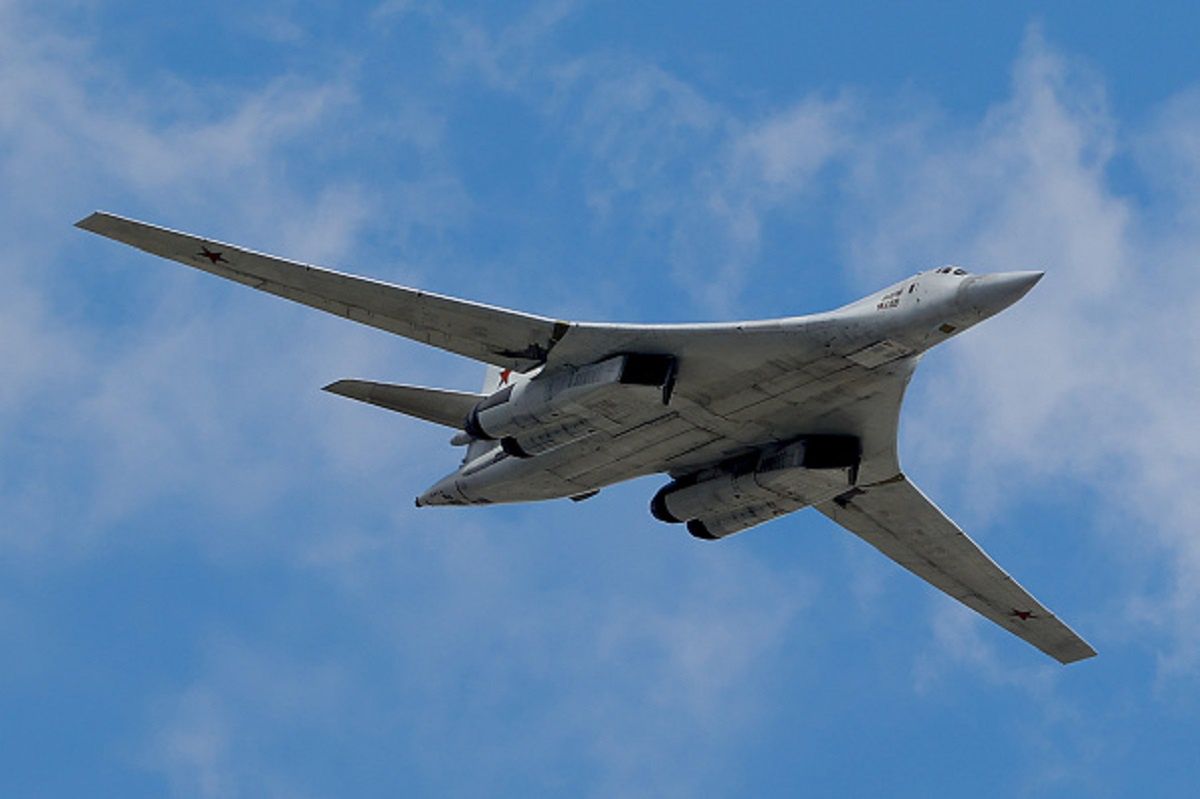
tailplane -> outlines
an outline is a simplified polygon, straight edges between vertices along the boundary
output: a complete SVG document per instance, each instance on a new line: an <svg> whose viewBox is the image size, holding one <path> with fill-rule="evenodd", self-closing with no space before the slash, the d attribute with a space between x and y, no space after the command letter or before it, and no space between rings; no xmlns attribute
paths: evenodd
<svg viewBox="0 0 1200 799"><path fill-rule="evenodd" d="M356 380L341 380L324 387L326 391L455 429L461 430L467 415L486 395L442 389Z"/></svg>

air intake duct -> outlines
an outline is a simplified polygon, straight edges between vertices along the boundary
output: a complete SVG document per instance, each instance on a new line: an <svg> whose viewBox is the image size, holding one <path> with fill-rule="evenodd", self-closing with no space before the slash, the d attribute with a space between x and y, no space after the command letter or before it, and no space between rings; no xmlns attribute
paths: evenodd
<svg viewBox="0 0 1200 799"><path fill-rule="evenodd" d="M598 407L618 394L624 398L656 404L669 395L675 376L675 358L664 355L623 354L580 367L563 367L540 374L528 382L506 387L478 403L464 420L464 431L475 439L500 440L505 451L517 457L531 457L587 436L597 431Z"/></svg>
<svg viewBox="0 0 1200 799"><path fill-rule="evenodd" d="M655 518L668 523L688 523L688 531L698 538L719 538L797 509L829 499L854 484L862 446L856 437L837 435L813 435L801 438L781 447L736 459L718 467L676 480L660 489L651 500L650 511Z"/></svg>

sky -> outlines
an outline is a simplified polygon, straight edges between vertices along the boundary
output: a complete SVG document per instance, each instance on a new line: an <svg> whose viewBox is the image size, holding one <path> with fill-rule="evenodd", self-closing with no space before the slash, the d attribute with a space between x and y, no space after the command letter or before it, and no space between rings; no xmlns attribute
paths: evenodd
<svg viewBox="0 0 1200 799"><path fill-rule="evenodd" d="M1194 796L1200 720L1200 426L1200 64L1196 10L1184 3L766 3L722 10L690 3L174 2L0 0L0 739L2 796L533 796ZM950 601L811 510L712 545L651 519L646 506L661 477L610 487L589 502L418 511L411 499L458 463L445 430L320 392L332 380L354 377L476 390L481 366L123 248L70 226L97 208L380 279L560 318L658 323L792 316L839 306L920 270L955 262L979 272L1042 268L1047 276L1020 304L926 356L907 395L900 436L904 470L1025 586L1097 647L1099 657L1065 668Z"/></svg>

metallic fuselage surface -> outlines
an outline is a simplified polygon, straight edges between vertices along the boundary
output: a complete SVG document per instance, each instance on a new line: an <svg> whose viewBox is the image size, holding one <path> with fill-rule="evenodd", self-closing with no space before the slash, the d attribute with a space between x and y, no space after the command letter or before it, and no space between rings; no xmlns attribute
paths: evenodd
<svg viewBox="0 0 1200 799"><path fill-rule="evenodd" d="M636 328L638 336L617 337L614 348L667 351L679 360L670 404L664 406L652 392L608 401L605 408L585 409L606 417L607 426L530 459L510 455L497 446L471 459L419 497L418 505L520 502L574 496L639 476L662 472L675 474L808 434L856 435L863 443L864 462L871 471L899 471L895 450L895 421L906 384L918 358L931 347L963 331L1019 299L1040 278L1040 272L977 276L952 269L919 274L836 311L734 328L707 325ZM737 360L742 347L752 348L763 365L749 373ZM530 382L546 381L578 367L547 365ZM702 343L718 331L728 342L726 354ZM567 333L559 347L570 347L572 332ZM694 347L701 357L688 357Z"/></svg>

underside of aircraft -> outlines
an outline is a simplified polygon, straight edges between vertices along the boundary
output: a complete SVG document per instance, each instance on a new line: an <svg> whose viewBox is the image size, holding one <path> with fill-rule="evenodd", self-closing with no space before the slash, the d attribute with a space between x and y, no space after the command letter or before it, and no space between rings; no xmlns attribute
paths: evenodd
<svg viewBox="0 0 1200 799"><path fill-rule="evenodd" d="M711 324L655 325L571 322L488 306L327 270L98 211L77 223L80 228L245 285L488 364L484 387L479 393L359 380L339 380L325 390L451 428L454 444L466 448L461 465L418 497L416 505L480 505L562 498L585 499L611 484L651 473L670 477L650 502L651 513L662 522L679 523L698 539L717 540L805 507L814 508L923 579L1064 664L1094 656L1094 649L1022 588L905 476L896 450L900 408L906 387L921 354L1018 301L1043 276L1039 271L974 275L954 266L923 272L834 311L784 319Z"/></svg>

